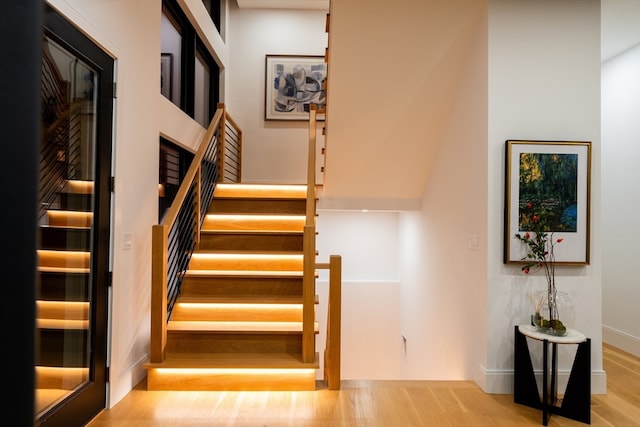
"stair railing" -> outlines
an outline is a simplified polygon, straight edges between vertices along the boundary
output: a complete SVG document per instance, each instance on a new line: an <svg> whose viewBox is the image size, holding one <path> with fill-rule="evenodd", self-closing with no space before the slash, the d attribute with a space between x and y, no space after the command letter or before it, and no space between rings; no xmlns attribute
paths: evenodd
<svg viewBox="0 0 640 427"><path fill-rule="evenodd" d="M324 354L324 377L330 390L340 389L341 323L341 255L331 255L329 263L316 263L316 223L316 151L317 129L317 114L324 111L318 111L315 105L310 105L309 132L309 143L307 189L306 219L304 228L303 295L303 361L309 363L314 361L315 355L315 334L314 323L316 269L329 269L329 290L326 340L326 348Z"/></svg>
<svg viewBox="0 0 640 427"><path fill-rule="evenodd" d="M216 182L240 182L242 139L242 132L221 103L201 141L198 149L174 199L161 224L154 225L152 231L152 285L151 306L150 363L161 363L164 359L167 337L167 323L176 300L193 251L199 242L201 225L213 196Z"/></svg>

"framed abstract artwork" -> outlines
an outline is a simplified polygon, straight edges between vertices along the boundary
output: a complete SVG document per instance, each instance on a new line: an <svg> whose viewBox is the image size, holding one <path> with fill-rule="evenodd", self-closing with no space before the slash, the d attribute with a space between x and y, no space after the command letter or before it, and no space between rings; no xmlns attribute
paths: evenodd
<svg viewBox="0 0 640 427"><path fill-rule="evenodd" d="M536 229L553 234L554 238L561 239L562 243L554 248L556 264L575 265L589 265L591 142L538 141L516 140L506 140L504 239L504 263L522 263L528 248L517 239L516 234L531 232Z"/></svg>
<svg viewBox="0 0 640 427"><path fill-rule="evenodd" d="M265 120L309 120L309 106L315 104L319 110L325 107L325 89L324 85L327 74L327 68L323 56L266 55L265 84Z"/></svg>

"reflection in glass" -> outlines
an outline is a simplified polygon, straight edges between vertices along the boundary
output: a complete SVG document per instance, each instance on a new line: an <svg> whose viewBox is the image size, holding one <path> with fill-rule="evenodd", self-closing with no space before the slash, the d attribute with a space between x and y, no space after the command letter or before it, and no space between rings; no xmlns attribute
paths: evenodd
<svg viewBox="0 0 640 427"><path fill-rule="evenodd" d="M195 72L194 115L194 119L201 125L206 128L208 127L210 118L210 82L211 80L209 67L207 62L202 57L201 53L196 51Z"/></svg>
<svg viewBox="0 0 640 427"><path fill-rule="evenodd" d="M40 170L39 193L40 200L39 227L37 314L36 384L36 415L46 411L89 381L91 353L90 341L91 331L91 263L94 199L93 195L96 134L96 96L97 72L83 61L49 38L43 40L42 87L42 140L40 156Z"/></svg>

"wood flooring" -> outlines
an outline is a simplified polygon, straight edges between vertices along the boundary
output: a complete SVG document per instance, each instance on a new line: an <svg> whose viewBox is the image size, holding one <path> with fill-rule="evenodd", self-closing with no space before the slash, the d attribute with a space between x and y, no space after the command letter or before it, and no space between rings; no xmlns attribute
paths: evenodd
<svg viewBox="0 0 640 427"><path fill-rule="evenodd" d="M92 427L215 427L219 426L248 427L410 427L415 426L454 427L496 426L500 427L541 426L541 411L513 403L513 395L499 395L485 394L474 382L460 381L343 381L341 391L331 391L320 385L318 391L288 392L175 392L147 391L143 381L112 409L103 411L87 426ZM603 362L607 377L607 395L592 395L592 427L640 427L640 359L605 344L603 348ZM585 424L553 415L547 425L555 427L585 426Z"/></svg>

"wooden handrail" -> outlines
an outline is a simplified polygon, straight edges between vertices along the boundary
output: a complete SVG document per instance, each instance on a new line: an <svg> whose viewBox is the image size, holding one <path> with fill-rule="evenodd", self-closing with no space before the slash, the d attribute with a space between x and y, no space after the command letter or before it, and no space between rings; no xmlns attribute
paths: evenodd
<svg viewBox="0 0 640 427"><path fill-rule="evenodd" d="M185 175L178 191L171 206L168 210L164 218L162 223L170 228L174 223L180 209L185 200L188 191L200 170L200 166L212 137L215 132L218 128L225 110L219 108L216 112L209 126L202 139L198 150L191 163L190 167Z"/></svg>
<svg viewBox="0 0 640 427"><path fill-rule="evenodd" d="M227 121L236 126L226 111L224 104L218 104L218 108L200 143L199 147L184 178L176 195L161 224L154 225L152 229L152 281L151 304L150 363L159 363L164 360L167 337L167 324L169 313L168 307L169 303L169 236L179 216L191 189L193 188L193 211L187 211L196 219L195 230L186 230L195 234L195 244L199 243L202 217L203 192L202 187L206 184L202 171L202 165L217 132L219 138L224 134ZM222 171L225 155L222 143L218 148L218 171ZM217 179L222 179L223 175L219 174Z"/></svg>

